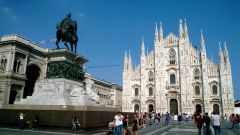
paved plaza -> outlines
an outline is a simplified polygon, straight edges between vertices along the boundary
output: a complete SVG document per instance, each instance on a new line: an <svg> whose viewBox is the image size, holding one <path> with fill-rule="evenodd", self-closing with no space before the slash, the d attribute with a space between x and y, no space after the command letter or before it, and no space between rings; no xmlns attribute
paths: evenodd
<svg viewBox="0 0 240 135"><path fill-rule="evenodd" d="M37 129L29 129L27 128L23 130L22 130L11 128L4 127L0 128L0 135L47 135L76 135L74 134L83 135L104 135L106 134L105 129L100 129L88 131L79 130L75 133L71 132L71 130L69 129L55 129L57 128L45 129L41 128ZM163 123L163 121L162 120L160 124L148 125L147 124L146 128L139 130L138 134L141 135L197 135L197 129L194 125L194 121L190 121L184 125L179 125L178 127L174 127L173 123L166 127ZM227 122L224 122L222 126L222 135L238 135L240 134L240 130L238 129L231 129L231 123ZM212 133L213 132L213 128L211 128Z"/></svg>

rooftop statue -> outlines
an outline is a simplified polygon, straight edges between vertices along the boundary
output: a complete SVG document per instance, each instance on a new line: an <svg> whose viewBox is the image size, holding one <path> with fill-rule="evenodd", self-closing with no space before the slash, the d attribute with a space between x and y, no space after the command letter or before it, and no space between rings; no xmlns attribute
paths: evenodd
<svg viewBox="0 0 240 135"><path fill-rule="evenodd" d="M77 53L77 43L78 39L77 32L77 23L76 21L71 19L71 13L70 13L68 14L67 14L65 18L59 23L58 23L56 28L57 28L56 34L57 42L56 40L57 49L60 49L59 44L60 41L64 42L64 45L68 48L66 49L70 50L68 45L70 45L71 49L72 52Z"/></svg>

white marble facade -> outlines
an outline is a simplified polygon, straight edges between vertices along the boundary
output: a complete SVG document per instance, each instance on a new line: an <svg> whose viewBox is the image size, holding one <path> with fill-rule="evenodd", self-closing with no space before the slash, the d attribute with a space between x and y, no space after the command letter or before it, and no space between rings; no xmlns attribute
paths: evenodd
<svg viewBox="0 0 240 135"><path fill-rule="evenodd" d="M124 63L123 78L122 107L122 111L127 112L135 112L139 111L144 112L154 111L163 113L167 112L174 113L185 113L192 114L197 111L204 112L209 112L216 111L222 114L231 114L234 110L234 103L231 67L229 56L226 43L225 42L223 51L219 43L219 57L220 61L217 65L212 59L207 58L205 46L205 42L201 31L200 43L202 49L198 50L191 42L188 35L188 30L186 22L183 24L180 18L179 27L179 34L177 35L170 33L166 36L163 36L163 29L161 23L159 29L157 25L156 26L154 41L154 49L150 52L146 52L145 49L144 40L142 40L140 62L138 66L133 66L130 54L125 53Z"/></svg>

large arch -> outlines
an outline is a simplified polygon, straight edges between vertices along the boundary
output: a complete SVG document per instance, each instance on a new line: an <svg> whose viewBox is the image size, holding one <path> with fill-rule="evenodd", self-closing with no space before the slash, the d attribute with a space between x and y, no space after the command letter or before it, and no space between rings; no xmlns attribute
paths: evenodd
<svg viewBox="0 0 240 135"><path fill-rule="evenodd" d="M27 79L25 83L25 86L23 94L23 98L26 98L28 96L32 96L34 89L35 84L40 75L40 71L41 71L39 67L37 65L33 64L32 64L28 66L27 65L26 73L26 77Z"/></svg>

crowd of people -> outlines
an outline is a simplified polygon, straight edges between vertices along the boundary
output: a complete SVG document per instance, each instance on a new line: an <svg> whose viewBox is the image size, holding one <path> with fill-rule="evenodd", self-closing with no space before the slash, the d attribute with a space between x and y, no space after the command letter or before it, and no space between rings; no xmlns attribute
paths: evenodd
<svg viewBox="0 0 240 135"><path fill-rule="evenodd" d="M184 113L181 115L173 114L174 127L184 126L189 120L193 119L196 127L198 130L198 135L202 135L202 130L204 135L212 135L211 128L213 128L214 132L215 135L220 135L221 133L221 128L222 122L223 120L228 121L229 119L232 123L232 129L240 129L240 115L236 114L233 114L228 118L226 114L224 117L222 117L214 111L210 114L206 113L202 114L198 112L193 115L186 114ZM171 115L167 112L164 114L157 113L153 112L147 113L137 113L133 115L133 119L130 119L128 115L123 116L120 111L114 118L114 135L130 135L131 133L132 132L133 135L137 135L139 129L147 127L145 126L147 125L151 125L160 123L160 120L163 119L165 126L168 126L171 120ZM131 123L132 131L131 130L130 132L129 127L130 127L129 123Z"/></svg>

